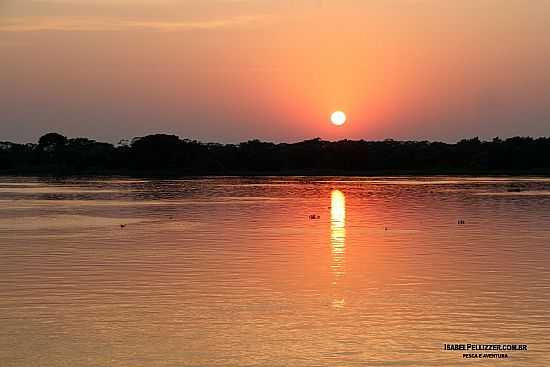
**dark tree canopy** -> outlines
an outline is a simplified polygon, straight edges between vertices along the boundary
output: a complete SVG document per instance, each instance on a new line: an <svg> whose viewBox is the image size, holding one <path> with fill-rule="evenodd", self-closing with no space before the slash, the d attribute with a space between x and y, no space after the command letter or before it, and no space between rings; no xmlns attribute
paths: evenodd
<svg viewBox="0 0 550 367"><path fill-rule="evenodd" d="M56 148L61 147L67 144L68 140L67 137L57 133L48 133L40 138L38 144L39 148L43 149L48 147L52 147Z"/></svg>
<svg viewBox="0 0 550 367"><path fill-rule="evenodd" d="M236 174L355 174L412 173L416 174L461 173L483 174L500 173L550 173L550 138L516 137L504 140L497 137L488 142L477 138L462 140L454 144L440 142L387 140L383 141L346 140L331 142L317 138L295 143L274 143L252 140L235 145L231 144L203 143L174 135L158 134L135 138L129 143L114 145L85 138L69 138L57 133L48 133L40 138L37 144L19 144L0 141L0 174L125 174L148 175L213 175Z"/></svg>

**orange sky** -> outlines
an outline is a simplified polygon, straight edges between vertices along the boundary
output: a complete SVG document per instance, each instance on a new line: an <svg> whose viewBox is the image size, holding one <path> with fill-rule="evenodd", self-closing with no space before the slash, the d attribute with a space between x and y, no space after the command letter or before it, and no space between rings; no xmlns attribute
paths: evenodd
<svg viewBox="0 0 550 367"><path fill-rule="evenodd" d="M320 136L329 139L430 139L451 141L474 136L548 135L550 123L550 37L547 31L550 20L550 2L509 0L368 0L131 0L0 0L0 140L30 141L52 129L71 136L85 136L112 141L158 131L209 141L237 142L252 138L276 141L292 141ZM330 113L340 108L348 114L348 124L338 128L329 124Z"/></svg>

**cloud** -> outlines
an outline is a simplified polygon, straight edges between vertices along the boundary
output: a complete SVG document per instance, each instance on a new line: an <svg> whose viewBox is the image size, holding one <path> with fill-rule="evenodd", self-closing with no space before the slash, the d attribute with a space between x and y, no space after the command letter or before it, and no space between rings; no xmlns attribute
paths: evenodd
<svg viewBox="0 0 550 367"><path fill-rule="evenodd" d="M0 32L19 32L42 31L115 31L138 30L163 31L210 30L225 28L259 25L268 21L269 17L265 15L247 15L245 16L235 16L222 19L189 20L183 21L179 21L130 19L110 17L61 17L51 16L41 17L37 16L33 17L17 17L5 19L0 22Z"/></svg>

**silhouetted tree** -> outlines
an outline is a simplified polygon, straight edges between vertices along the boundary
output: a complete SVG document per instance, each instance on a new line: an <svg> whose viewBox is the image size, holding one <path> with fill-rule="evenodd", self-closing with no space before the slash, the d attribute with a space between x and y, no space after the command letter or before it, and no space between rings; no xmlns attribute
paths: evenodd
<svg viewBox="0 0 550 367"><path fill-rule="evenodd" d="M132 166L143 169L174 168L178 167L178 158L182 157L181 146L182 142L177 135L156 134L133 139L131 146L131 150Z"/></svg>
<svg viewBox="0 0 550 367"><path fill-rule="evenodd" d="M50 149L57 149L66 145L68 141L67 137L57 133L49 133L42 136L39 140L38 144L38 148L43 150Z"/></svg>

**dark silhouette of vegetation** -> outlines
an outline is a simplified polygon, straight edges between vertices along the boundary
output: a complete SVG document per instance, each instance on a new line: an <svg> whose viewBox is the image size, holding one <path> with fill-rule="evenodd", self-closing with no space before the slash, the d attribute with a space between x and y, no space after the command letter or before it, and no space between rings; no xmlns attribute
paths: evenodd
<svg viewBox="0 0 550 367"><path fill-rule="evenodd" d="M133 139L130 143L123 141L117 146L84 138L68 138L54 132L41 137L37 144L19 144L0 141L0 174L42 174L65 175L92 174L181 175L276 174L374 174L386 173L407 174L468 173L476 174L485 173L550 173L550 138L516 137L504 140L496 138L491 141L482 141L476 138L461 141L454 144L423 141L358 141L344 140L335 142L325 141L318 138L291 144L287 143L278 144L253 140L239 144L226 144L204 143L180 138L174 135L157 134Z"/></svg>

